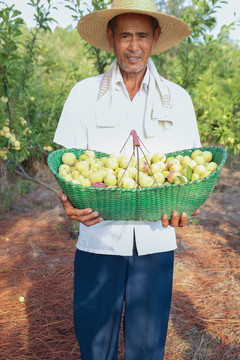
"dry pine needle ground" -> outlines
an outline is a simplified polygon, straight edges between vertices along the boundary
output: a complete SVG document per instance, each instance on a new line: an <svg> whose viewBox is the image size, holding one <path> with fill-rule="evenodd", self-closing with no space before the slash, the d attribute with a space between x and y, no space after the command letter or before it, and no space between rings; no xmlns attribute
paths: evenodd
<svg viewBox="0 0 240 360"><path fill-rule="evenodd" d="M0 301L0 359L9 360L50 360L79 359L79 351L74 335L72 316L73 261L75 249L75 242L69 239L68 222L54 196L34 185L21 203L21 208L17 206L11 211L1 216L0 225L0 284L1 288ZM183 229L177 229L178 247L176 252L173 297L165 357L166 360L240 360L240 267L239 263L240 231L237 220L240 216L239 210L240 190L239 182L240 172L234 171L233 181L229 180L227 169L223 169L217 188L204 206L199 217ZM119 360L123 360L124 348L121 330L119 341ZM32 210L26 205L32 203ZM24 297L24 301L20 302L19 297Z"/></svg>

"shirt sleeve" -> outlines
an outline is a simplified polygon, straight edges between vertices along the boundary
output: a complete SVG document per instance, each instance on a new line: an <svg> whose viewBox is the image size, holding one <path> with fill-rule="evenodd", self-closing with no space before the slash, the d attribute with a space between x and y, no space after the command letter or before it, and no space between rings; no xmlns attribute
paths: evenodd
<svg viewBox="0 0 240 360"><path fill-rule="evenodd" d="M81 119L80 108L81 110L81 96L77 90L76 84L70 92L68 97L64 105L59 121L55 134L53 141L58 144L63 146L66 148L87 148L87 131Z"/></svg>

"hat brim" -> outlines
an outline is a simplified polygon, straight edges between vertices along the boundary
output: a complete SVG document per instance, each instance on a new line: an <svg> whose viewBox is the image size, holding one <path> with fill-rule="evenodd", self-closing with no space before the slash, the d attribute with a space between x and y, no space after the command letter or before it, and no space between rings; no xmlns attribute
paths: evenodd
<svg viewBox="0 0 240 360"><path fill-rule="evenodd" d="M158 41L152 50L152 55L158 54L167 50L179 43L191 34L191 28L182 20L173 16L163 13L129 9L104 9L87 14L78 21L77 30L82 39L83 39L95 47L108 52L113 53L113 50L110 46L107 37L107 27L110 20L118 15L129 13L134 13L152 16L157 19L161 28L161 34Z"/></svg>

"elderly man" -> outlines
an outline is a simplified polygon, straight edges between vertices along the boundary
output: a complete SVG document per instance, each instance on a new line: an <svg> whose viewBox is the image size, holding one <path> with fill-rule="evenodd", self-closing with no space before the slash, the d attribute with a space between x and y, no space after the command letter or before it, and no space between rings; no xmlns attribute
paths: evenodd
<svg viewBox="0 0 240 360"><path fill-rule="evenodd" d="M149 56L166 50L178 43L190 34L190 29L182 20L157 12L154 1L114 0L111 9L94 12L83 17L78 24L78 31L82 38L98 48L115 53L116 58L106 73L82 81L74 86L66 102L53 141L67 148L93 149L109 153L119 151L132 129L135 129L146 146L153 153L158 151L167 152L201 146L192 102L186 91L179 86L161 77ZM124 339L126 360L163 360L171 300L174 251L176 244L174 227L187 225L187 214L172 213L170 222L165 214L161 220L155 222L113 221L104 221L94 209L75 209L62 192L59 197L67 215L73 220L79 221L80 228L75 260L74 301L74 314L75 330L83 360L116 360L118 351L118 337L124 303ZM126 154L131 149L125 148Z"/></svg>

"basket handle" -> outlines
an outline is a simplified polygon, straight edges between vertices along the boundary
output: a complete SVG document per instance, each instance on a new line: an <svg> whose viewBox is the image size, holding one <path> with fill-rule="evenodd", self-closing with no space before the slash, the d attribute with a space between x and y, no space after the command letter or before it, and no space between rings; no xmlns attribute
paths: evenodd
<svg viewBox="0 0 240 360"><path fill-rule="evenodd" d="M140 147L140 144L136 130L133 129L131 132L132 138L133 136L134 147Z"/></svg>

